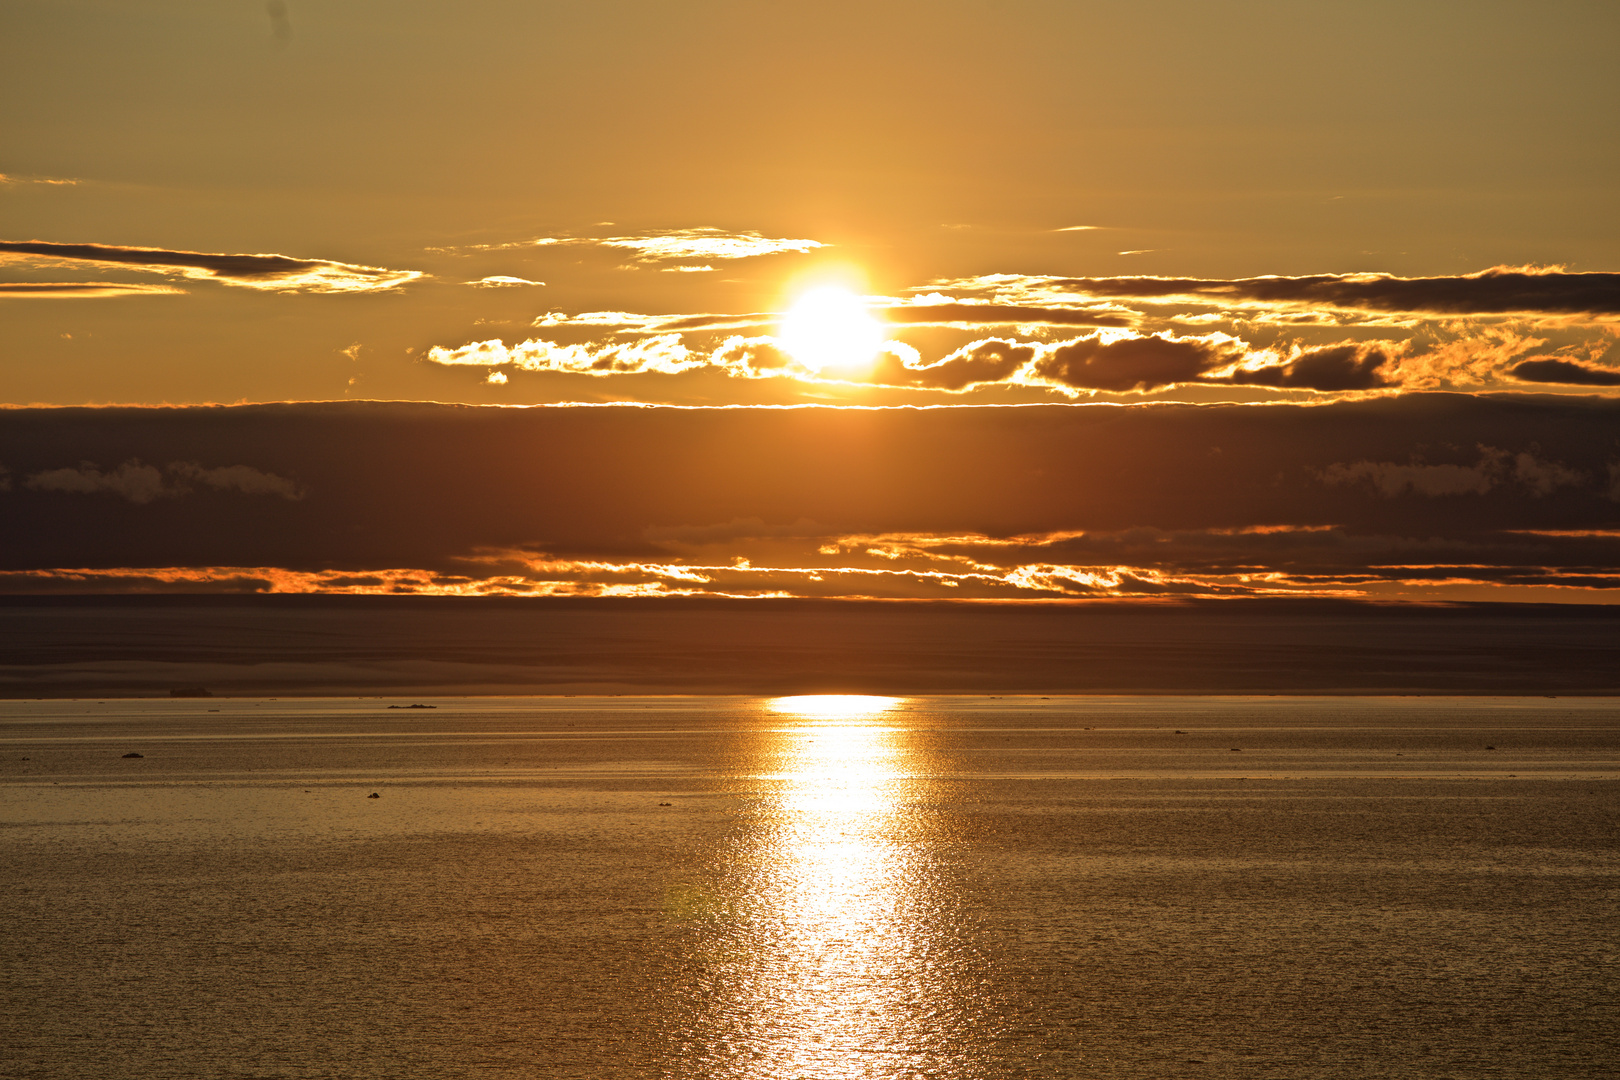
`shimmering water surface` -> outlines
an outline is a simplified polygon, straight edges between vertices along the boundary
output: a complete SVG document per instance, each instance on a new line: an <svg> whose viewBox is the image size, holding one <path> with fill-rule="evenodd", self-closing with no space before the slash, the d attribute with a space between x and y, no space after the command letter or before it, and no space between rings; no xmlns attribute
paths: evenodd
<svg viewBox="0 0 1620 1080"><path fill-rule="evenodd" d="M399 701L234 699L0 702L0 1075L7 1077L1615 1077L1620 1050L1620 702L1612 699L1007 698L866 699L530 698Z"/></svg>

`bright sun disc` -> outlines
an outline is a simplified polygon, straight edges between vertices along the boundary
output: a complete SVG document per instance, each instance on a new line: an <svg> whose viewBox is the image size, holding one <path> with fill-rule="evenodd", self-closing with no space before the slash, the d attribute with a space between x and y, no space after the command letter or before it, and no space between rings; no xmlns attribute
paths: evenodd
<svg viewBox="0 0 1620 1080"><path fill-rule="evenodd" d="M796 301L781 323L780 340L782 347L800 363L813 371L829 368L849 368L870 364L885 341L883 325L871 315L864 300L848 290L837 286L827 286L808 291Z"/></svg>

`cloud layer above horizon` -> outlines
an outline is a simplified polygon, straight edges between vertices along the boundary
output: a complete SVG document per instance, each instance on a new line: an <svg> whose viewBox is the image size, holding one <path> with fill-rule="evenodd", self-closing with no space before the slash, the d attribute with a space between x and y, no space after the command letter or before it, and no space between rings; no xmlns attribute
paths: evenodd
<svg viewBox="0 0 1620 1080"><path fill-rule="evenodd" d="M867 598L996 602L1325 595L1358 599L1614 601L1620 586L1620 402L1590 398L1511 395L1416 394L1331 404L968 407L947 409L550 407L514 409L371 403L160 409L0 411L0 591L222 591Z"/></svg>
<svg viewBox="0 0 1620 1080"><path fill-rule="evenodd" d="M868 297L869 310L888 325L888 343L869 366L830 372L797 362L774 329L782 313L648 315L628 312L549 312L533 321L542 334L511 342L500 338L429 347L424 359L439 367L481 369L492 383L550 374L613 376L711 373L742 379L782 378L844 394L875 388L957 395L1036 390L1059 398L1155 394L1182 389L1242 388L1261 396L1343 395L1441 389L1471 391L1540 385L1593 388L1620 385L1615 345L1620 326L1620 274L1500 267L1464 276L1417 278L1362 274L1217 280L1154 277L1064 278L998 274L930 282L905 297Z"/></svg>

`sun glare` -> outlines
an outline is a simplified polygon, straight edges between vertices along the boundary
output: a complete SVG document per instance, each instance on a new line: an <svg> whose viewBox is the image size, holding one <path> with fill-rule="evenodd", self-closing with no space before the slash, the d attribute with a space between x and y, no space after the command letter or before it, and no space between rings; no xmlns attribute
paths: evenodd
<svg viewBox="0 0 1620 1080"><path fill-rule="evenodd" d="M865 301L850 290L837 286L823 286L806 292L793 305L780 324L780 340L784 349L805 367L818 372L827 368L851 368L866 365L874 359L885 340L883 325L871 314Z"/></svg>
<svg viewBox="0 0 1620 1080"><path fill-rule="evenodd" d="M851 720L875 718L893 709L901 702L901 698L867 695L801 695L775 698L768 703L769 711L808 719L825 720Z"/></svg>

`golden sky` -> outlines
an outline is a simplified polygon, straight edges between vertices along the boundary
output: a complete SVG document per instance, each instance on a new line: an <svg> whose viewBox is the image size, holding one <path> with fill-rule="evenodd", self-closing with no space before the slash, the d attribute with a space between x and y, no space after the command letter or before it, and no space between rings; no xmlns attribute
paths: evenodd
<svg viewBox="0 0 1620 1080"><path fill-rule="evenodd" d="M131 580L319 589L363 571L385 588L652 591L1050 599L1280 589L1367 597L1608 598L1615 586L1620 450L1606 431L1620 384L1620 223L1617 218L1620 8L1611 3L1174 2L598 3L15 0L0 7L0 91L9 104L0 156L0 400L13 407L0 451L0 497L14 502L11 573L86 588L123 586L70 573L115 571ZM934 461L908 481L936 494L916 518L819 500L814 469L702 503L708 476L683 477L688 500L620 518L587 498L575 510L601 525L574 551L556 525L518 512L419 552L262 545L205 552L167 537L161 515L208 505L234 523L253 505L302 520L300 538L331 527L331 489L396 482L349 460L289 460L249 412L199 433L162 411L132 435L127 414L17 411L22 408L347 401L682 406L1062 406L938 419L973 455L1040 457L1030 438L1087 446L1090 484L1103 468L1098 409L1120 409L1139 440L1163 403L1247 403L1252 412L1167 412L1176 477L1212 454L1263 446L1285 500L1223 516L1176 509L1177 480L1149 469L1117 481L1162 493L1131 512L1025 485L1023 511L1003 514L977 495L953 507L955 472ZM22 542L84 525L86 508L149 518L150 543L53 555ZM662 453L645 410L594 427L583 445L635 472ZM455 453L456 469L486 470L515 501L572 481ZM1252 453L1205 484L1252 488L1268 475ZM733 421L699 411L680 438L722 444ZM363 444L364 408L322 437L334 455ZM864 471L891 478L913 451L890 440ZM454 501L455 483L437 477L401 505ZM470 443L521 455L489 415ZM1311 410L1336 402L1333 438L1312 440ZM754 440L791 440L789 414L773 412ZM909 422L881 416L862 430L881 443ZM859 502L862 467L846 461L839 490ZM572 421L542 409L533 446ZM1518 400L1562 419L1516 422ZM275 413L290 439L305 413Z"/></svg>

